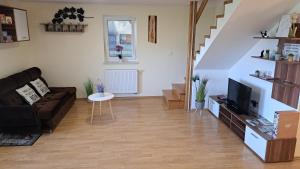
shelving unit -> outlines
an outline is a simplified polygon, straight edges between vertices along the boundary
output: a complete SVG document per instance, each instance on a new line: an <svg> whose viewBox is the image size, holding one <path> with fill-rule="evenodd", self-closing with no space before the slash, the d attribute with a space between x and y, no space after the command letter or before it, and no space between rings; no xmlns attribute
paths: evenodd
<svg viewBox="0 0 300 169"><path fill-rule="evenodd" d="M0 43L9 43L17 41L16 29L15 27L14 16L13 9L8 7L2 6L0 6L0 14L5 15L5 17L9 17L11 18L12 23L8 24L9 23L1 23L0 30ZM3 18L5 19L7 18Z"/></svg>
<svg viewBox="0 0 300 169"><path fill-rule="evenodd" d="M278 60L280 61L276 61L275 72L274 78L270 77L258 77L254 75L250 74L250 76L273 83L272 96L272 98L290 106L296 109L298 108L298 104L300 91L300 62L291 62L284 60ZM282 53L285 43L289 43L300 44L300 38L276 37L269 37L265 38L261 37L252 37L255 39L278 40L278 50ZM272 61L272 60L265 59L258 56L252 56L252 58L265 60Z"/></svg>
<svg viewBox="0 0 300 169"><path fill-rule="evenodd" d="M0 23L0 43L10 43L30 40L27 19L27 11L23 9L20 9L6 6L0 5L0 14L3 19Z"/></svg>

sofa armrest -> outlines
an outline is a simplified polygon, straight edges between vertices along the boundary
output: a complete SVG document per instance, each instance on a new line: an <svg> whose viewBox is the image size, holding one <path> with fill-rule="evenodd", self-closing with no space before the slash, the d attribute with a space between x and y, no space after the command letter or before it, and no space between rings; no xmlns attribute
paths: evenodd
<svg viewBox="0 0 300 169"><path fill-rule="evenodd" d="M14 106L0 106L0 126L4 127L8 127L25 126L36 126L36 125L40 126L40 121L37 114L35 109L33 106L25 105L18 105Z"/></svg>
<svg viewBox="0 0 300 169"><path fill-rule="evenodd" d="M76 94L76 88L74 87L49 87L50 91L54 93L63 92L68 92L70 94Z"/></svg>

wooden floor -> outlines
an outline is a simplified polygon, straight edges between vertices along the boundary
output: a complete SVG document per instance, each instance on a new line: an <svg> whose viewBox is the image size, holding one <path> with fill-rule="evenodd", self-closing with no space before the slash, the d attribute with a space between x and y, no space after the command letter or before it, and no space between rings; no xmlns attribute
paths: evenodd
<svg viewBox="0 0 300 169"><path fill-rule="evenodd" d="M300 169L300 160L288 163L265 164L260 161L249 149L245 147L241 140L231 132L228 128L207 112L203 112L202 116L196 113L187 113L182 110L166 110L163 98L149 98L147 99L113 100L113 106L117 119L114 121L110 120L110 114L106 112L101 121L97 110L93 127L89 123L91 108L91 104L83 100L78 100L71 110L60 124L53 134L45 134L31 147L0 147L0 168L3 169L118 169L224 169L228 168L249 169ZM104 111L108 112L108 108L104 108Z"/></svg>

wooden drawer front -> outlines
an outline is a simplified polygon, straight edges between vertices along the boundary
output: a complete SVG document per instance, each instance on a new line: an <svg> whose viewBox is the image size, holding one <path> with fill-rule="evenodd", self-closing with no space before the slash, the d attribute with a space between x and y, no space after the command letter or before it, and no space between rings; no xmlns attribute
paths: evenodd
<svg viewBox="0 0 300 169"><path fill-rule="evenodd" d="M225 125L227 125L230 129L230 119L229 119L221 113L219 115L219 119L225 123Z"/></svg>
<svg viewBox="0 0 300 169"><path fill-rule="evenodd" d="M227 118L231 119L231 113L226 109L222 106L220 108L220 113L227 117Z"/></svg>
<svg viewBox="0 0 300 169"><path fill-rule="evenodd" d="M234 115L233 114L231 119L234 124L244 132L245 132L245 128L246 126L244 122L243 122Z"/></svg>
<svg viewBox="0 0 300 169"><path fill-rule="evenodd" d="M246 131L242 130L233 123L231 123L231 127L232 131L238 135L242 140L244 140L245 134L244 132Z"/></svg>
<svg viewBox="0 0 300 169"><path fill-rule="evenodd" d="M220 107L219 103L214 100L211 98L209 98L209 109L213 115L217 117L218 119L219 115L219 107Z"/></svg>
<svg viewBox="0 0 300 169"><path fill-rule="evenodd" d="M263 160L265 160L266 157L267 141L250 128L248 126L246 127L245 138L244 143L250 148Z"/></svg>

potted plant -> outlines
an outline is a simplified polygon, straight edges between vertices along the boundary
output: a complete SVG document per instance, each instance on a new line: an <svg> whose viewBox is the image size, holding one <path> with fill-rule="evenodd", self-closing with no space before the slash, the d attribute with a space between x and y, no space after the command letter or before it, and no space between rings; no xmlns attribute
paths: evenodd
<svg viewBox="0 0 300 169"><path fill-rule="evenodd" d="M88 79L88 81L84 83L84 85L87 97L90 95L94 93L94 87L93 83L91 79Z"/></svg>
<svg viewBox="0 0 300 169"><path fill-rule="evenodd" d="M205 78L201 80L199 80L199 84L197 88L196 89L196 96L195 105L196 109L204 109L205 104L205 100L207 92L206 87L208 80L209 79Z"/></svg>

